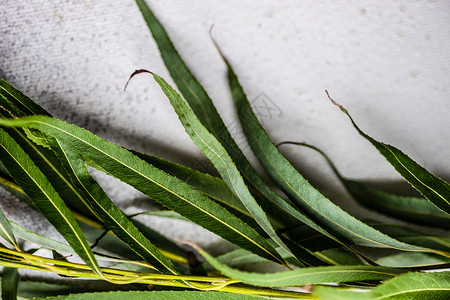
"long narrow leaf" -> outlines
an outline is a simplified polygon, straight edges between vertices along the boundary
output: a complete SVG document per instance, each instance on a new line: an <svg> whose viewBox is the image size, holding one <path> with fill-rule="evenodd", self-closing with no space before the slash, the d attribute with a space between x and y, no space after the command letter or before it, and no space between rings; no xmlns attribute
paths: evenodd
<svg viewBox="0 0 450 300"><path fill-rule="evenodd" d="M315 284L331 282L347 282L356 281L379 280L389 279L398 275L406 271L394 268L367 266L337 266L317 267L305 268L282 272L272 273L252 273L235 269L223 264L203 250L197 248L200 254L215 268L228 277L256 286L269 287L297 286L309 284Z"/></svg>
<svg viewBox="0 0 450 300"><path fill-rule="evenodd" d="M291 164L278 150L272 142L255 115L239 82L237 77L227 60L229 83L233 98L238 112L239 118L245 134L253 151L266 170L280 187L287 193L290 198L317 222L343 239L354 243L377 247L390 247L403 250L416 251L434 251L398 241L376 230L364 223L351 216L324 196L309 183Z"/></svg>
<svg viewBox="0 0 450 300"><path fill-rule="evenodd" d="M95 258L87 242L73 216L63 201L44 175L29 157L11 137L2 129L0 129L0 159L7 169L9 173L31 199L33 203L61 234L69 243L77 253L97 274L101 275L101 271Z"/></svg>
<svg viewBox="0 0 450 300"><path fill-rule="evenodd" d="M19 282L20 282L20 276L17 269L16 268L4 267L3 272L1 284L1 295L2 300L16 300L17 298Z"/></svg>
<svg viewBox="0 0 450 300"><path fill-rule="evenodd" d="M100 186L91 176L80 155L72 151L68 151L66 146L55 139L49 138L50 144L70 175L75 186L80 186L85 197L84 198L104 223L111 230L145 260L152 264L164 273L178 274L175 267L136 227L114 204L109 198Z"/></svg>
<svg viewBox="0 0 450 300"><path fill-rule="evenodd" d="M450 291L450 272L442 272L440 273L410 273L401 275L396 278L390 280L375 288L369 292L355 292L347 290L340 290L335 288L323 287L317 287L313 294L320 299L329 300L358 299L385 300L383 299L396 300L421 299L445 300L449 299Z"/></svg>
<svg viewBox="0 0 450 300"><path fill-rule="evenodd" d="M414 197L400 196L376 189L361 182L349 179L345 177L339 172L334 164L328 156L322 151L316 147L305 143L289 142L284 142L277 145L286 144L304 146L313 149L322 155L327 161L339 179L344 185L349 193L361 204L365 206L385 214L401 218L415 223L420 222L427 225L440 227L450 229L450 216L437 207L432 203L422 198Z"/></svg>
<svg viewBox="0 0 450 300"><path fill-rule="evenodd" d="M9 243L17 249L19 249L19 247L15 238L14 233L9 222L9 221L4 214L1 208L0 209L0 236L4 238Z"/></svg>
<svg viewBox="0 0 450 300"><path fill-rule="evenodd" d="M272 260L279 261L277 254L267 242L251 228L204 195L178 179L170 176L141 160L125 149L104 140L81 128L56 119L43 116L34 116L13 120L0 120L0 125L5 126L28 127L37 129L62 141L90 161L93 161L114 177L118 178L158 201L162 204L188 218L192 221L245 249Z"/></svg>
<svg viewBox="0 0 450 300"><path fill-rule="evenodd" d="M117 292L87 293L45 298L33 298L36 300L121 300L125 299L130 300L177 300L181 299L188 300L208 300L212 299L221 300L253 300L268 299L264 297L245 295L241 295L218 292L204 292L196 291L198 292L186 291L153 291L155 292L147 291L119 291Z"/></svg>
<svg viewBox="0 0 450 300"><path fill-rule="evenodd" d="M350 119L353 125L360 135L369 141L385 158L397 171L400 175L427 199L446 213L450 213L450 184L437 177L418 164L400 150L395 147L378 141L369 136L358 127L347 110L330 98L331 101L341 109Z"/></svg>
<svg viewBox="0 0 450 300"><path fill-rule="evenodd" d="M177 164L151 155L145 154L130 150L135 155L159 169L187 183L215 201L255 229L260 233L262 232L250 213L242 203L230 190L226 184L222 179L191 169L182 165Z"/></svg>
<svg viewBox="0 0 450 300"><path fill-rule="evenodd" d="M81 194L71 183L64 169L52 151L32 142L27 136L30 132L25 132L19 128L3 128L21 147L30 157L40 170L45 174L52 185L61 197L67 201L70 207L92 219L96 219L96 217L83 202L83 198ZM31 115L43 115L50 116L50 114L32 100L16 89L4 81L0 79L0 117L7 118Z"/></svg>

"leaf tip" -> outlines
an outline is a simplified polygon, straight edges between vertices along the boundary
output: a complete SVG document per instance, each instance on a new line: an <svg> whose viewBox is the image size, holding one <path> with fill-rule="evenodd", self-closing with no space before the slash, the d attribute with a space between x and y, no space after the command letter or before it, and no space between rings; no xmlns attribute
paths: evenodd
<svg viewBox="0 0 450 300"><path fill-rule="evenodd" d="M341 111L348 115L348 111L340 104L336 102L336 101L332 99L328 91L326 89L325 92L326 93L328 98L329 98L330 101L331 99L332 104L336 105Z"/></svg>
<svg viewBox="0 0 450 300"><path fill-rule="evenodd" d="M129 83L134 76L138 74L145 73L149 73L153 75L155 75L154 73L148 70L144 69L137 69L139 70L135 70L130 76L125 85L124 90L125 92L127 88Z"/></svg>

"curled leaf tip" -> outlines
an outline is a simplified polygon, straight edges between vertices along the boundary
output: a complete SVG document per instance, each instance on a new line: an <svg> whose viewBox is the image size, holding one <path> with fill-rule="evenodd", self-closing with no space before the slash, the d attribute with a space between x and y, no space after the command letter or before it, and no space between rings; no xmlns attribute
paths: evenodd
<svg viewBox="0 0 450 300"><path fill-rule="evenodd" d="M332 104L337 105L335 106L339 107L340 110L345 113L348 114L348 112L342 105L338 103L334 100L331 97L328 91L326 89L325 92L326 93L328 98L331 100Z"/></svg>
<svg viewBox="0 0 450 300"><path fill-rule="evenodd" d="M154 75L154 73L148 70L144 69L137 69L139 70L135 70L130 76L126 83L125 88L124 86L124 91L126 91L128 85L131 79L136 75L142 73L149 73L153 75Z"/></svg>
<svg viewBox="0 0 450 300"><path fill-rule="evenodd" d="M213 33L214 24L212 24L209 31L209 35L211 40L213 44L217 50L222 59L224 60L227 65L229 65L229 63L227 59L220 48L218 44L214 38Z"/></svg>

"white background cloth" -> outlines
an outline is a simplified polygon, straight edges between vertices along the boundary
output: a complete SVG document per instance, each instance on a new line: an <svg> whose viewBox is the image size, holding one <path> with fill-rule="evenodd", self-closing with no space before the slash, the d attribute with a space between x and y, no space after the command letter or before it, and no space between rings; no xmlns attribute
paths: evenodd
<svg viewBox="0 0 450 300"><path fill-rule="evenodd" d="M269 117L262 116L265 128L275 142L290 140L308 142L326 151L344 175L374 183L386 183L384 187L403 187L400 177L369 143L359 136L345 115L327 99L324 90L328 90L334 99L346 107L363 130L377 139L397 146L429 170L446 179L450 180L450 92L449 88L450 6L448 1L360 1L259 1L192 1L148 1L188 65L209 93L226 123L236 131L236 115L226 81L226 70L207 32L214 23L213 35L233 66L250 100L262 103L258 97L263 92L277 113ZM146 68L163 76L171 82L155 44L134 1L64 1L0 0L0 75L56 116L84 127L101 136L122 145L170 159L200 169L204 168L205 160L184 131L168 101L149 75L136 76L125 93L123 88L129 76L135 69ZM359 217L366 217L368 211L358 206L345 192L321 157L312 151L286 146L282 150L315 185L335 202ZM97 174L108 193L126 211L133 211L133 204L127 201L141 195L135 191ZM169 228L162 225L165 220L153 219L153 223L166 233L207 244L211 240L209 235L186 230L184 224L176 223ZM12 219L46 230L33 214L24 215L15 201L1 199L2 206ZM255 162L248 148L244 151Z"/></svg>

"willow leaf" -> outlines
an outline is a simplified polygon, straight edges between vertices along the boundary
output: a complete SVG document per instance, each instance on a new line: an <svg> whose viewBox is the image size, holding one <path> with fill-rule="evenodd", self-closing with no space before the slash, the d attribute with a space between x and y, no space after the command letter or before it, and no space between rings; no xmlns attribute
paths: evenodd
<svg viewBox="0 0 450 300"><path fill-rule="evenodd" d="M1 286L1 295L3 300L16 300L17 298L19 282L20 282L20 276L18 270L15 268L5 267L4 266L3 271Z"/></svg>
<svg viewBox="0 0 450 300"><path fill-rule="evenodd" d="M416 197L401 196L382 191L353 180L346 180L345 184L347 189L360 204L384 214L400 218L413 223L421 223L425 225L450 229L450 215L445 213L434 205L434 204L423 199Z"/></svg>
<svg viewBox="0 0 450 300"><path fill-rule="evenodd" d="M12 177L21 187L33 202L33 203L58 231L69 243L76 252L92 269L96 273L100 275L102 274L97 262L87 242L73 216L68 208L45 176L33 162L30 158L10 136L2 129L0 129L0 159L3 163Z"/></svg>
<svg viewBox="0 0 450 300"><path fill-rule="evenodd" d="M199 291L195 292L191 291L119 291L117 292L87 293L81 294L75 294L71 295L45 298L33 298L36 300L106 300L121 300L125 299L130 300L143 300L147 299L152 300L176 300L180 299L189 300L208 300L212 299L223 300L250 300L267 299L267 298L255 296L234 294L218 292L203 292Z"/></svg>
<svg viewBox="0 0 450 300"><path fill-rule="evenodd" d="M358 127L347 110L330 98L331 101L341 109L349 118L358 133L371 143L385 158L396 170L399 174L427 199L446 213L450 213L450 184L432 174L425 169L400 150L395 147L378 141L369 136Z"/></svg>
<svg viewBox="0 0 450 300"><path fill-rule="evenodd" d="M93 292L97 290L95 288L91 288L53 283L25 280L21 280L18 292L18 296L24 299L34 299L40 297L44 297L59 296L78 293L82 293Z"/></svg>
<svg viewBox="0 0 450 300"><path fill-rule="evenodd" d="M422 299L445 300L449 298L450 292L450 272L441 272L439 273L409 273L401 275L384 283L368 292L362 294L359 292L352 292L347 290L339 291L339 289L326 287L319 287L315 289L314 294L320 299L334 300L343 299L363 299L380 300L384 299L397 300Z"/></svg>
<svg viewBox="0 0 450 300"><path fill-rule="evenodd" d="M235 250L228 252L217 257L216 258L218 261L230 267L238 267L246 265L251 265L263 263L269 263L273 264L273 262L261 257L243 249L235 249ZM281 247L277 247L276 249L281 252L283 259L295 266L300 267L304 267L298 264L292 260L290 254L282 251ZM317 261L312 262L313 259L308 260L309 263L304 263L310 266L326 265L321 261L320 261L315 257L313 258ZM207 261L203 264L208 271L212 269L212 267Z"/></svg>
<svg viewBox="0 0 450 300"><path fill-rule="evenodd" d="M148 211L145 211L134 214L129 217L134 217L138 215L143 215L160 217L165 218L178 220L183 221L190 222L190 220L173 211L167 210L152 210Z"/></svg>
<svg viewBox="0 0 450 300"><path fill-rule="evenodd" d="M44 115L51 116L48 112L21 92L8 83L1 79L0 80L0 95L3 100L2 105L8 104L11 106L6 106L7 108L11 108L11 112L17 116L34 114L39 115ZM16 113L20 110L21 114Z"/></svg>
<svg viewBox="0 0 450 300"><path fill-rule="evenodd" d="M450 229L450 216L437 207L432 203L421 198L401 196L379 190L357 181L346 178L339 172L334 164L328 156L322 151L316 147L305 143L289 142L284 142L277 145L279 146L285 144L303 146L313 149L322 155L327 161L337 176L344 185L349 193L361 204L365 206L385 214L401 218L415 223L419 222L427 225L440 227Z"/></svg>
<svg viewBox="0 0 450 300"><path fill-rule="evenodd" d="M394 239L380 232L351 216L324 196L309 183L291 164L278 150L272 142L255 115L239 82L237 77L227 61L228 66L228 78L230 87L244 133L253 151L266 170L274 180L297 205L314 220L329 231L333 232L344 240L359 244L363 244L376 247L390 247L403 250L414 251L435 251L407 244Z"/></svg>
<svg viewBox="0 0 450 300"><path fill-rule="evenodd" d="M432 266L442 264L450 264L450 259L430 253L421 253L409 252L399 253L400 254L391 255L380 258L376 260L377 264L384 266L404 268L412 267L425 266Z"/></svg>
<svg viewBox="0 0 450 300"><path fill-rule="evenodd" d="M400 241L405 243L419 246L425 249L433 249L431 252L442 254L450 253L450 239L443 237L429 235L419 232L397 225L381 223L370 220L366 220L365 222L377 230ZM312 251L322 251L328 249L337 248L341 246L340 244L329 239L306 226L302 226L289 230L283 234L287 236L292 240L303 245ZM364 244L356 244L354 245L364 246Z"/></svg>
<svg viewBox="0 0 450 300"><path fill-rule="evenodd" d="M83 214L88 217L95 220L96 218L92 211L83 204L83 198L81 194L71 183L62 165L51 150L36 144L28 138L28 133L19 128L3 128L21 147L30 157L40 170L45 174L52 185L61 197L63 199L67 200L69 206L76 211ZM2 80L0 80L0 117L7 118L31 115L43 115L50 116L50 114L36 103L18 90Z"/></svg>
<svg viewBox="0 0 450 300"><path fill-rule="evenodd" d="M143 160L172 176L176 177L181 180L192 186L215 201L255 229L261 234L263 231L258 229L260 228L241 201L232 193L226 184L222 179L189 168L151 155L141 153L131 150L130 151Z"/></svg>
<svg viewBox="0 0 450 300"><path fill-rule="evenodd" d="M197 146L202 152L213 164L229 188L236 197L240 199L262 229L280 246L284 249L290 252L289 248L285 244L278 236L271 224L265 213L253 197L247 187L240 173L229 155L217 139L206 129L177 92L162 78L155 74L152 75L168 98L171 104L178 116L186 131ZM282 261L281 257L277 254L277 258Z"/></svg>
<svg viewBox="0 0 450 300"><path fill-rule="evenodd" d="M249 162L230 134L208 95L201 85L185 64L172 43L164 28L144 1L138 0L137 4L160 50L161 55L168 70L171 76L192 110L209 132L213 134L223 146L241 172L242 176L247 180L248 184L253 186L255 191L255 198L265 211L266 211L273 222L272 224L278 228L295 227L302 223L306 224L321 233L338 242L342 243L326 230L300 212L277 194L263 181Z"/></svg>
<svg viewBox="0 0 450 300"><path fill-rule="evenodd" d="M72 151L68 150L66 146L55 139L49 137L49 141L53 149L65 167L75 186L79 186L84 195L84 198L108 228L127 244L146 261L152 264L164 273L178 274L176 268L138 229L115 205L95 180L91 176L85 164L80 155Z"/></svg>
<svg viewBox="0 0 450 300"><path fill-rule="evenodd" d="M21 248L19 247L15 238L14 233L12 229L9 221L4 214L1 208L0 209L0 236L4 238L6 241L17 249Z"/></svg>
<svg viewBox="0 0 450 300"><path fill-rule="evenodd" d="M362 281L373 280L383 280L392 278L406 271L394 268L367 266L332 266L304 268L282 272L261 274L242 271L232 268L220 262L201 249L198 249L199 253L215 268L223 274L229 277L247 284L265 287L273 287L296 286L310 284L316 284L329 282L333 282L337 283L342 282Z"/></svg>
<svg viewBox="0 0 450 300"><path fill-rule="evenodd" d="M250 251L272 260L279 261L270 245L250 227L204 195L178 179L170 176L143 161L125 149L102 139L85 130L57 119L41 116L32 116L14 120L0 120L0 125L34 128L54 137L81 154L90 161L93 161L100 166L111 175L129 184L169 208L179 213L187 218L235 244Z"/></svg>
<svg viewBox="0 0 450 300"><path fill-rule="evenodd" d="M324 234L329 234L322 228L303 215L277 194L264 182L249 162L241 150L232 137L216 109L212 101L204 89L185 64L172 43L164 28L143 0L136 0L137 4L159 48L163 60L172 78L192 110L208 131L214 135L223 146L241 172L242 176L245 178L249 185L253 186L256 192L255 197L264 210L267 212L273 221L275 226L282 228L298 226L301 223L305 223Z"/></svg>

